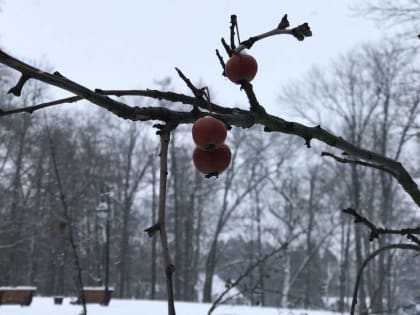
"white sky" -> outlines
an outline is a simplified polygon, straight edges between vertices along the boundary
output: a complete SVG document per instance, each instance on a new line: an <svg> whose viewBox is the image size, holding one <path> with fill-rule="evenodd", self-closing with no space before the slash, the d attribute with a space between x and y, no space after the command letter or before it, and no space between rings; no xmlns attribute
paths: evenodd
<svg viewBox="0 0 420 315"><path fill-rule="evenodd" d="M221 68L215 55L216 48L223 52L220 42L222 36L228 39L230 14L238 14L241 39L270 30L277 25L283 14L287 13L292 26L308 21L315 36L299 42L290 36L278 36L256 43L250 52L258 61L259 71L253 82L257 96L271 113L282 114L283 110L278 105L276 101L280 88L291 79L299 77L315 63L327 65L329 60L345 52L359 43L380 38L382 34L371 21L355 15L348 7L360 5L361 0L295 0L241 1L225 0L221 1L163 0L146 1L122 0L74 0L70 1L48 0L2 0L2 10L0 14L0 46L12 55L33 62L42 61L69 78L91 88L114 89L155 88L154 81L169 75L173 78L174 89L189 93L175 74L174 67L178 66L195 82L203 82L210 87L213 100L225 105L247 107L246 99L237 86L221 76ZM60 97L68 94L52 89L51 97Z"/></svg>

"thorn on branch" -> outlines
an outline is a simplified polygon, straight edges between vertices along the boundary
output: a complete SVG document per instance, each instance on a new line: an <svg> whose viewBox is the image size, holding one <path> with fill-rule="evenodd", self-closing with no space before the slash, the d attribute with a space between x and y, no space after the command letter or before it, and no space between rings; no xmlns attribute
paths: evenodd
<svg viewBox="0 0 420 315"><path fill-rule="evenodd" d="M300 41L302 41L306 38L304 37L308 37L312 36L312 32L307 22L302 24L292 29L292 34Z"/></svg>
<svg viewBox="0 0 420 315"><path fill-rule="evenodd" d="M60 72L56 71L52 74L58 77L65 78Z"/></svg>
<svg viewBox="0 0 420 315"><path fill-rule="evenodd" d="M311 143L312 137L310 136L306 136L304 137L305 141L305 146L306 144L307 148L311 148Z"/></svg>
<svg viewBox="0 0 420 315"><path fill-rule="evenodd" d="M285 14L282 19L277 28L278 29L285 29L289 27L290 26L287 16L287 14Z"/></svg>
<svg viewBox="0 0 420 315"><path fill-rule="evenodd" d="M225 49L226 52L229 57L233 56L232 55L232 51L228 44L226 42L224 38L221 38L221 40L222 44Z"/></svg>
<svg viewBox="0 0 420 315"><path fill-rule="evenodd" d="M221 55L218 49L216 49L216 54L221 65L223 70L222 75L225 76L226 76L225 69L225 63L222 56Z"/></svg>
<svg viewBox="0 0 420 315"><path fill-rule="evenodd" d="M22 95L21 94L23 88L25 84L30 78L28 75L24 74L22 74L16 85L9 90L8 93L8 94L12 94L18 97Z"/></svg>

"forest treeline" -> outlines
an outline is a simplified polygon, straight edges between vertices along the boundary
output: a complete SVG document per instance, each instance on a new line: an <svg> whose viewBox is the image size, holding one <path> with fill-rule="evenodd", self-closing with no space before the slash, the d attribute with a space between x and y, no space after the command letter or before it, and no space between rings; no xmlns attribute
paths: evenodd
<svg viewBox="0 0 420 315"><path fill-rule="evenodd" d="M341 209L351 207L380 226L396 228L418 226L418 210L391 176L385 172L351 163L343 164L327 156L319 156L323 150L351 161L351 156L329 150L314 142L310 151L302 140L288 135L271 134L256 128L249 130L230 129L227 140L232 150L232 165L217 178L206 178L195 170L191 159L193 148L190 126L174 131L169 149L168 200L168 229L171 253L176 267L174 278L176 300L213 302L218 293L213 289L215 274L226 282L226 287L245 274L239 285L242 302L263 305L347 310L358 267L370 253L391 241L402 241L405 237L384 235L370 242L368 228L354 223L354 218L342 213ZM35 285L41 295L75 295L78 287L74 251L68 236L72 233L81 267L84 286L103 285L105 279L106 213L109 206L110 233L109 279L116 298L165 299L160 243L143 231L156 221L159 184L159 143L151 124L123 121L102 110L92 108L72 110L72 104L54 109L0 118L0 285ZM419 174L418 162L420 89L416 81L419 71L415 52L394 42L386 44L364 45L342 56L328 68L315 67L307 76L285 88L279 98L279 106L290 109L294 107L300 118L333 130L351 142L404 162L414 176ZM369 265L360 288L360 303L378 313L391 312L420 302L419 258L409 253L390 251L379 256ZM16 100L7 95L7 90L17 78L4 68L0 68L1 109L37 104L44 101L48 93L40 83L27 84L23 97ZM168 82L161 81L162 89L168 88Z"/></svg>

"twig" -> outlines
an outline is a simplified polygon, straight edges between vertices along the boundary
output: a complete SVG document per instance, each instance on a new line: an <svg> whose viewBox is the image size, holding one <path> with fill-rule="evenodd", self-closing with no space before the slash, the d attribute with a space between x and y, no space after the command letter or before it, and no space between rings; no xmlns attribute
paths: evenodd
<svg viewBox="0 0 420 315"><path fill-rule="evenodd" d="M231 15L230 26L230 47L232 51L234 51L236 47L235 42L235 29L237 29L237 16L235 15Z"/></svg>
<svg viewBox="0 0 420 315"><path fill-rule="evenodd" d="M312 32L308 24L309 23L304 23L298 26L291 29L287 29L289 25L288 18L287 20L287 13L282 19L278 26L274 29L270 31L254 36L240 43L240 45L233 50L233 53L238 53L245 49L250 49L256 42L265 38L277 35L291 35L300 41L302 41L307 37L312 36Z"/></svg>
<svg viewBox="0 0 420 315"><path fill-rule="evenodd" d="M420 246L415 245L411 244L391 244L380 248L370 254L363 262L358 271L355 285L353 293L350 315L354 315L355 313L355 309L357 302L358 289L359 289L361 277L363 273L364 268L367 266L370 261L382 252L387 250L396 249L402 249L420 251Z"/></svg>
<svg viewBox="0 0 420 315"><path fill-rule="evenodd" d="M228 56L231 57L232 55L232 50L231 50L229 45L226 42L224 38L221 38L221 42Z"/></svg>
<svg viewBox="0 0 420 315"><path fill-rule="evenodd" d="M82 98L78 96L72 96L74 97L69 97L53 101L42 103L37 105L24 107L16 109L6 110L0 110L0 117L2 116L6 116L18 113L27 113L31 114L36 111L44 108L53 106L66 103L71 103L76 102L82 100Z"/></svg>
<svg viewBox="0 0 420 315"><path fill-rule="evenodd" d="M193 93L196 98L201 99L203 98L203 94L204 94L203 88L201 89L198 88L194 86L194 85L189 78L184 75L184 74L179 68L175 67L175 69L177 72L180 78L184 81L187 86Z"/></svg>
<svg viewBox="0 0 420 315"><path fill-rule="evenodd" d="M266 112L265 108L260 104L254 92L252 84L245 80L241 82L241 87L244 91L248 99L250 106L250 111L259 114L265 114Z"/></svg>
<svg viewBox="0 0 420 315"><path fill-rule="evenodd" d="M221 302L226 294L234 287L236 286L246 277L257 267L268 259L280 252L284 250L288 246L290 241L288 242L283 244L279 247L273 250L269 253L260 258L254 263L248 266L248 267L235 281L230 283L230 284L217 298L213 303L210 308L207 314L208 315L210 315Z"/></svg>
<svg viewBox="0 0 420 315"><path fill-rule="evenodd" d="M345 164L349 164L360 165L368 167L377 169L388 173L395 177L397 175L392 171L385 167L385 166L367 162L363 161L348 159L339 157L331 153L325 151L321 153L321 156L325 156L330 157L334 159L338 162Z"/></svg>
<svg viewBox="0 0 420 315"><path fill-rule="evenodd" d="M168 305L168 315L175 315L173 283L173 278L172 276L175 271L175 267L171 261L169 250L166 227L166 199L167 183L168 161L168 150L170 139L170 133L173 128L170 126L163 126L159 134L160 136L160 180L159 199L158 222L153 225L149 228L145 230L151 238L158 230L160 232L160 236L162 248L163 259L166 278L167 299Z"/></svg>
<svg viewBox="0 0 420 315"><path fill-rule="evenodd" d="M410 240L420 246L420 239L412 234L420 234L420 227L414 228L393 229L383 228L379 228L366 218L359 214L356 210L351 208L341 210L345 213L352 215L355 219L355 223L361 223L368 227L371 231L369 235L369 241L376 239L382 234L388 234L401 235L405 236Z"/></svg>
<svg viewBox="0 0 420 315"><path fill-rule="evenodd" d="M218 49L216 49L216 54L220 64L223 70L222 75L225 76L226 76L225 69L225 63L222 56L221 55Z"/></svg>

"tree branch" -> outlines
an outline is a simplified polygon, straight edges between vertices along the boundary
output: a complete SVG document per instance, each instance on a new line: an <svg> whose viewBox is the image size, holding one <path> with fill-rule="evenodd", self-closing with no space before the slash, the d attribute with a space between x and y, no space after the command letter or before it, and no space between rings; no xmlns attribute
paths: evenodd
<svg viewBox="0 0 420 315"><path fill-rule="evenodd" d="M168 315L175 315L173 280L172 276L175 271L175 267L172 262L170 257L167 234L166 227L166 201L167 185L168 163L168 150L170 138L170 133L173 128L170 126L163 126L160 132L160 180L159 199L158 222L152 225L152 226L145 230L151 238L158 231L160 232L160 236L162 248L164 266L166 278L167 299L168 305Z"/></svg>
<svg viewBox="0 0 420 315"><path fill-rule="evenodd" d="M401 235L406 236L410 240L420 246L420 239L413 234L420 234L420 227L414 228L393 229L385 228L379 228L371 222L365 217L359 214L356 210L351 208L347 208L342 210L343 212L352 216L355 218L355 223L361 223L369 228L371 231L369 235L369 241L376 239L378 239L381 234L388 234Z"/></svg>
<svg viewBox="0 0 420 315"><path fill-rule="evenodd" d="M377 169L388 173L395 177L396 175L394 172L381 165L379 165L367 162L356 160L348 159L339 157L331 153L325 151L321 153L321 156L325 156L330 157L334 159L338 162L345 164L349 164L360 165Z"/></svg>
<svg viewBox="0 0 420 315"><path fill-rule="evenodd" d="M298 26L291 29L287 29L290 25L287 18L287 13L282 19L278 26L274 29L270 31L251 37L246 40L241 42L240 45L233 50L233 53L238 53L245 49L250 49L256 42L265 38L277 35L291 35L300 41L302 41L307 37L312 36L312 32L308 24L309 23L304 23Z"/></svg>
<svg viewBox="0 0 420 315"><path fill-rule="evenodd" d="M352 301L350 314L353 315L355 314L355 309L357 302L358 289L359 289L361 277L365 268L371 260L384 251L394 249L400 249L411 250L420 251L420 247L416 245L410 244L391 244L380 248L370 254L363 262L358 271L358 272L354 289Z"/></svg>
<svg viewBox="0 0 420 315"><path fill-rule="evenodd" d="M290 242L290 239L289 241L283 244L279 247L274 249L273 250L262 257L258 259L253 263L249 265L243 273L234 281L230 283L228 287L221 293L213 303L207 313L207 315L211 315L211 314L222 301L225 296L232 288L236 286L246 277L257 267L262 263L263 263L270 258L287 248Z"/></svg>
<svg viewBox="0 0 420 315"><path fill-rule="evenodd" d="M318 126L311 127L295 122L291 122L265 112L257 111L249 111L236 108L228 108L218 105L212 104L213 111L212 115L230 125L244 128L248 128L256 124L263 125L266 132L279 132L301 136L309 147L311 139L315 139L342 150L353 156L369 162L384 166L393 173L394 177L417 205L420 206L420 191L416 183L404 167L397 161L369 150L353 145L342 138L334 135ZM145 121L150 120L158 120L168 123L172 122L178 124L193 123L198 116L190 112L175 111L159 107L131 107L121 102L116 101L104 95L101 90L93 91L60 75L54 75L44 72L8 55L0 49L0 63L4 64L26 74L31 77L51 85L59 87L110 111L116 115L125 119ZM164 99L174 102L179 102L193 106L198 102L200 107L207 108L208 104L205 100L198 100L193 97L177 93L152 90L138 91L130 95L140 95L158 99ZM204 113L199 113L198 117L206 115Z"/></svg>

